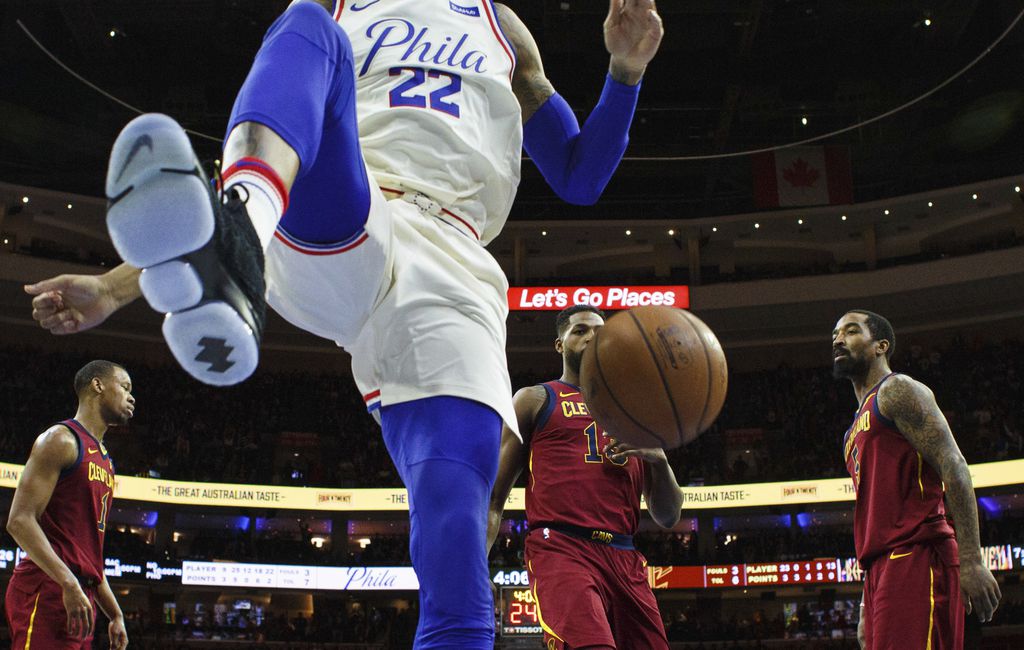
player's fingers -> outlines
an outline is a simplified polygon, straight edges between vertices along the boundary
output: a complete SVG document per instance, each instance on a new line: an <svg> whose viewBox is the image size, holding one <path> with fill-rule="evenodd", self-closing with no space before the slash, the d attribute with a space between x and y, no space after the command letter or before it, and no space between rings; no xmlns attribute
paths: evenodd
<svg viewBox="0 0 1024 650"><path fill-rule="evenodd" d="M70 283L70 277L66 275L61 275L34 284L24 285L24 290L31 295L37 295L49 291L59 291L65 289Z"/></svg>
<svg viewBox="0 0 1024 650"><path fill-rule="evenodd" d="M83 613L84 619L83 624L83 628L85 632L83 636L88 637L92 632L92 628L94 621L93 613L91 604L86 603Z"/></svg>
<svg viewBox="0 0 1024 650"><path fill-rule="evenodd" d="M45 319L53 316L57 311L49 307L44 309L33 309L32 314L33 319L40 323Z"/></svg>
<svg viewBox="0 0 1024 650"><path fill-rule="evenodd" d="M84 636L84 619L80 607L74 607L70 616L70 622L69 635L75 638L80 638Z"/></svg>
<svg viewBox="0 0 1024 650"><path fill-rule="evenodd" d="M993 590L987 589L983 594L985 606L984 604L985 622L990 622L998 605L998 600Z"/></svg>
<svg viewBox="0 0 1024 650"><path fill-rule="evenodd" d="M624 5L628 0L610 0L609 7L609 12L606 21L606 26L612 26L618 23L620 19L620 15L623 11Z"/></svg>
<svg viewBox="0 0 1024 650"><path fill-rule="evenodd" d="M36 295L32 300L32 305L33 309L52 309L57 308L63 304L63 297L61 293L56 291L50 291Z"/></svg>
<svg viewBox="0 0 1024 650"><path fill-rule="evenodd" d="M41 326L55 334L66 333L71 333L77 329L78 312L69 309L65 309L45 318L39 321Z"/></svg>

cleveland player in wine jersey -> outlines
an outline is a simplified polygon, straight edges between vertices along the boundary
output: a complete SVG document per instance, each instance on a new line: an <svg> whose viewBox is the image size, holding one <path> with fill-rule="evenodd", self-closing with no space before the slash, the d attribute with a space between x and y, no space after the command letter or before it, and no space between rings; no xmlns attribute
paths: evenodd
<svg viewBox="0 0 1024 650"><path fill-rule="evenodd" d="M862 646L872 650L917 648L938 650L963 648L963 610L975 611L982 622L990 621L1001 596L998 584L982 560L974 490L968 466L931 391L919 381L891 371L888 363L896 344L891 324L878 314L862 309L847 312L837 323L832 336L834 375L851 381L860 405L844 438L843 457L856 489L854 532L856 552L865 576L859 634ZM946 521L947 507L954 527Z"/></svg>
<svg viewBox="0 0 1024 650"><path fill-rule="evenodd" d="M36 439L13 497L6 529L28 556L17 565L6 592L5 611L11 635L12 650L50 649L91 649L96 605L110 620L108 631L112 649L121 650L128 644L123 616L104 574L103 543L114 490L114 467L103 440L109 428L125 424L134 413L131 379L124 368L110 361L91 361L75 374L74 386L79 400L76 415L51 427Z"/></svg>
<svg viewBox="0 0 1024 650"><path fill-rule="evenodd" d="M562 311L557 318L555 348L563 357L563 373L560 379L519 390L514 399L522 440L509 427L504 430L497 478L491 500L488 527L488 546L494 544L509 491L522 470L528 467L529 475L526 491L526 511L530 531L526 539L525 554L531 587L548 649L656 650L668 647L662 620L648 581L645 558L633 547L632 537L639 525L641 496L645 496L651 516L661 527L672 528L680 518L683 497L662 449L638 449L617 441L601 430L590 415L578 387L582 353L604 321L601 310L580 304Z"/></svg>

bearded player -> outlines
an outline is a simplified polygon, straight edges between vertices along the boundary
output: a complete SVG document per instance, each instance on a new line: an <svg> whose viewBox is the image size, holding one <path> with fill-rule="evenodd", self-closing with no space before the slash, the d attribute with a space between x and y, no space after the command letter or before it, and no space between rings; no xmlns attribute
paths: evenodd
<svg viewBox="0 0 1024 650"><path fill-rule="evenodd" d="M122 613L104 574L103 544L114 484L114 469L103 440L109 428L127 423L134 413L131 379L123 367L108 361L91 361L75 374L74 385L79 400L75 417L56 424L36 438L13 498L6 528L28 557L18 564L7 588L5 606L13 650L45 649L50 650L91 649L97 604L110 620L108 631L112 650L123 650L128 641Z"/></svg>
<svg viewBox="0 0 1024 650"><path fill-rule="evenodd" d="M647 579L646 559L633 547L632 537L639 524L641 495L645 496L652 518L663 528L672 528L680 518L683 495L662 449L639 449L618 441L599 430L582 398L579 386L580 364L585 349L605 320L600 309L578 304L561 312L557 318L555 348L563 357L563 373L559 379L519 390L513 400L523 441L509 427L504 429L496 484L491 499L488 526L488 546L494 545L508 493L524 467L528 466L530 475L526 493L526 511L530 529L525 544L525 558L547 649L636 650L668 649L668 643L657 604Z"/></svg>
<svg viewBox="0 0 1024 650"><path fill-rule="evenodd" d="M975 611L982 622L990 621L1001 597L999 586L981 558L977 508L969 468L930 389L914 379L891 371L888 363L896 344L891 324L880 315L864 310L850 310L839 320L833 332L834 376L851 380L860 406L844 440L844 458L856 490L854 534L857 557L866 575L858 633L862 647L872 650L917 648L958 649L963 647L963 610ZM955 534L946 517L946 504L955 526Z"/></svg>

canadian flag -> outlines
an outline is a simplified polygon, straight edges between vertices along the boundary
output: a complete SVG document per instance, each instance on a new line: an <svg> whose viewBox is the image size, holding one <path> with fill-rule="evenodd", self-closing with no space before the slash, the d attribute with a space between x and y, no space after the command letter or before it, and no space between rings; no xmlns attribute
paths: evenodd
<svg viewBox="0 0 1024 650"><path fill-rule="evenodd" d="M817 146L788 148L753 156L754 193L755 205L759 208L846 204L853 202L852 179L849 151L845 146Z"/></svg>

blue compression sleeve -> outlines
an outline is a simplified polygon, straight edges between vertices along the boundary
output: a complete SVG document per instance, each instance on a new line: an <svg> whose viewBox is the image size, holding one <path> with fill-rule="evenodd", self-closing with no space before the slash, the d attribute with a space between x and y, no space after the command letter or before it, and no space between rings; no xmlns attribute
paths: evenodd
<svg viewBox="0 0 1024 650"><path fill-rule="evenodd" d="M548 183L563 200L573 204L590 205L596 203L622 158L628 143L628 133L636 107L640 84L629 86L615 81L608 75L600 100L581 129L570 107L558 93L554 95L524 124L524 147Z"/></svg>

